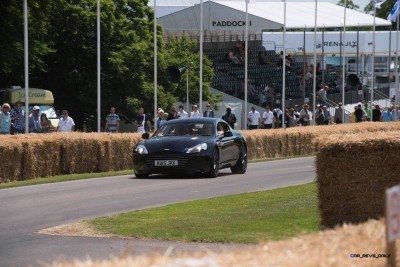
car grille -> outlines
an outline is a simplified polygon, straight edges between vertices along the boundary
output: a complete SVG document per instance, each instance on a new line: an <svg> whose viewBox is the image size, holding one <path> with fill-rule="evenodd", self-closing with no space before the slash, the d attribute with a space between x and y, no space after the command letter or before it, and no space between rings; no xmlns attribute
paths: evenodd
<svg viewBox="0 0 400 267"><path fill-rule="evenodd" d="M146 164L148 168L152 169L156 169L175 168L184 168L187 166L188 160L188 156L184 154L160 154L156 155L151 155L147 156L146 160ZM178 166L155 166L155 161L157 160L177 160L178 162Z"/></svg>

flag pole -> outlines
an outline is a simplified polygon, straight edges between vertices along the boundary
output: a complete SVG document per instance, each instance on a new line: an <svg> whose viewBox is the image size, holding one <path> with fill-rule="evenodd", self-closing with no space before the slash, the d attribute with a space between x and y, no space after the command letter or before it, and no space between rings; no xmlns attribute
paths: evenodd
<svg viewBox="0 0 400 267"><path fill-rule="evenodd" d="M282 85L282 128L286 130L285 117L286 119L285 108L286 88L286 45L285 41L286 33L286 9L287 5L286 0L282 0L284 3L284 18L283 37L283 57L282 68L283 72Z"/></svg>
<svg viewBox="0 0 400 267"><path fill-rule="evenodd" d="M25 87L25 133L29 133L29 79L29 58L28 31L28 13L27 0L24 0L23 4L24 14L24 65ZM16 103L11 103L14 104Z"/></svg>
<svg viewBox="0 0 400 267"><path fill-rule="evenodd" d="M398 120L398 103L399 101L398 96L399 86L398 67L398 48L399 30L399 17L397 17L396 22L397 20L396 31L396 45L395 70L395 118L397 122ZM390 69L389 70L390 72Z"/></svg>
<svg viewBox="0 0 400 267"><path fill-rule="evenodd" d="M343 58L342 63L342 102L343 106L342 111L342 123L345 123L345 108L344 110L345 102L345 86L346 76L345 78L346 72L346 64L345 59L346 61L345 52L345 41L346 23L346 12L347 0L345 0L344 5L344 17L343 32L342 45L343 49L342 58Z"/></svg>
<svg viewBox="0 0 400 267"><path fill-rule="evenodd" d="M244 129L247 130L247 112L248 92L248 8L249 0L245 0L246 4L245 27L245 76L244 99Z"/></svg>
<svg viewBox="0 0 400 267"><path fill-rule="evenodd" d="M374 10L373 27L373 31L372 50L372 61L371 80L371 95L370 99L371 113L372 111L372 109L374 97L373 92L374 94L375 78L374 80L375 72L375 39L376 13L376 7L374 4ZM372 120L372 113L371 114L371 122Z"/></svg>
<svg viewBox="0 0 400 267"><path fill-rule="evenodd" d="M157 125L156 121L157 115L157 69L157 61L158 63L157 55L158 51L157 46L157 26L156 7L156 0L154 0L154 23L153 28L154 56L154 103L154 110L153 108L154 116L153 118L154 122L154 131L157 130Z"/></svg>
<svg viewBox="0 0 400 267"><path fill-rule="evenodd" d="M315 0L315 14L314 41L314 56L313 75L313 116L313 121L315 126L316 124L315 118L316 110L316 63L317 59L316 54L316 42L317 24L317 1L319 0Z"/></svg>
<svg viewBox="0 0 400 267"><path fill-rule="evenodd" d="M200 72L199 91L199 110L200 114L204 114L202 112L202 96L203 78L203 0L201 0L200 3Z"/></svg>
<svg viewBox="0 0 400 267"><path fill-rule="evenodd" d="M101 64L100 45L100 22L101 24L100 17L100 0L97 0L97 131L101 133L101 71Z"/></svg>

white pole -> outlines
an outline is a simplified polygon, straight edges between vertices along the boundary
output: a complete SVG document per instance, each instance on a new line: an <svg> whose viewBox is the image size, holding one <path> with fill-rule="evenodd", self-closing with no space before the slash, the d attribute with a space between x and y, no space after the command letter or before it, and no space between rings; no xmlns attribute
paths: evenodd
<svg viewBox="0 0 400 267"><path fill-rule="evenodd" d="M375 83L375 61L375 27L376 21L375 23L376 15L376 7L374 4L374 12L373 27L373 31L372 50L372 62L371 81L371 97L370 101L371 111L371 122L372 120L372 113L373 99L374 95L373 95Z"/></svg>
<svg viewBox="0 0 400 267"><path fill-rule="evenodd" d="M100 132L101 130L101 74L100 69L101 64L100 45L100 0L97 0L97 131Z"/></svg>
<svg viewBox="0 0 400 267"><path fill-rule="evenodd" d="M188 71L189 73L189 68L187 68L186 71L186 81L187 97L187 109L185 110L189 111L189 76Z"/></svg>
<svg viewBox="0 0 400 267"><path fill-rule="evenodd" d="M202 113L202 95L203 77L203 0L201 0L200 5L200 72L199 91L199 111L201 115Z"/></svg>
<svg viewBox="0 0 400 267"><path fill-rule="evenodd" d="M343 29L342 48L342 91L342 102L343 106L342 111L342 123L345 123L345 108L344 110L345 102L345 87L346 79L345 74L346 76L346 69L345 71L346 65L345 58L346 60L345 53L345 42L346 22L346 12L347 0L345 0L344 5L344 20Z"/></svg>
<svg viewBox="0 0 400 267"><path fill-rule="evenodd" d="M285 113L285 108L286 88L286 46L285 42L286 32L286 9L287 5L286 0L282 0L284 3L284 18L283 37L283 57L282 68L283 72L282 77L283 75L282 82L282 125L283 129L286 129L285 118L286 118Z"/></svg>
<svg viewBox="0 0 400 267"><path fill-rule="evenodd" d="M398 113L398 105L399 101L398 96L399 85L398 70L398 48L399 30L399 16L397 16L396 22L397 20L396 37L396 41L395 66L395 120L397 121L399 120ZM389 71L390 73L390 68Z"/></svg>
<svg viewBox="0 0 400 267"><path fill-rule="evenodd" d="M244 124L244 129L247 130L247 112L248 92L248 4L249 0L245 0L246 4L245 29L245 78L244 99Z"/></svg>
<svg viewBox="0 0 400 267"><path fill-rule="evenodd" d="M23 4L24 6L24 66L25 86L25 133L29 133L29 117L28 119L29 111L29 63L28 58L29 60L28 41L28 15L27 0L24 0Z"/></svg>
<svg viewBox="0 0 400 267"><path fill-rule="evenodd" d="M314 38L314 47L313 45L314 52L314 56L313 75L313 114L313 120L315 126L316 124L315 118L316 108L316 65L317 61L316 50L316 43L317 25L317 0L315 0L315 19Z"/></svg>
<svg viewBox="0 0 400 267"><path fill-rule="evenodd" d="M157 130L157 125L156 121L157 117L157 50L158 52L157 45L157 26L156 7L156 0L154 0L154 22L153 29L154 49L154 83L154 110L153 108L154 114L153 120L154 122L154 131Z"/></svg>

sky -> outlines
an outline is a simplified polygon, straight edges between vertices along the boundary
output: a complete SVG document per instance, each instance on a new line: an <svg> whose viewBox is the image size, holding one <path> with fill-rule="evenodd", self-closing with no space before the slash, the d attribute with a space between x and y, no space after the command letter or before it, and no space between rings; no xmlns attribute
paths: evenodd
<svg viewBox="0 0 400 267"><path fill-rule="evenodd" d="M196 4L200 3L200 0L157 0L156 3L158 5L174 5L183 6L192 4ZM353 3L361 7L358 9L363 12L364 7L371 1L369 0L353 0ZM286 0L286 2L314 2L314 0ZM340 1L338 0L318 0L318 2L329 2L335 4L336 4ZM268 0L250 0L250 2L268 2ZM153 6L154 4L153 0L150 0L149 3L150 6ZM239 1L246 1L244 0L237 0ZM208 0L204 0L202 1L206 1ZM278 1L280 0L277 0L274 2Z"/></svg>

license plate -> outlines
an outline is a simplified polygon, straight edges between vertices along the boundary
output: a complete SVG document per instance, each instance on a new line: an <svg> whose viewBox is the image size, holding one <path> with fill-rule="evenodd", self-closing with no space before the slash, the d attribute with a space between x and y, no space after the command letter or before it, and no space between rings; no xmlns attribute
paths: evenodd
<svg viewBox="0 0 400 267"><path fill-rule="evenodd" d="M155 162L155 166L178 166L178 160L156 160Z"/></svg>

